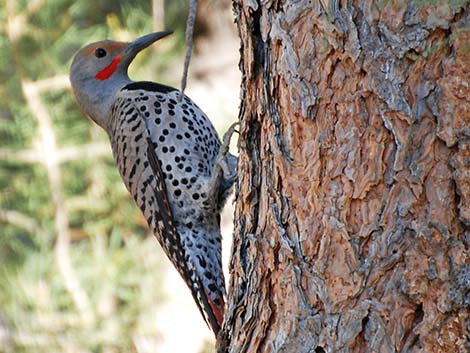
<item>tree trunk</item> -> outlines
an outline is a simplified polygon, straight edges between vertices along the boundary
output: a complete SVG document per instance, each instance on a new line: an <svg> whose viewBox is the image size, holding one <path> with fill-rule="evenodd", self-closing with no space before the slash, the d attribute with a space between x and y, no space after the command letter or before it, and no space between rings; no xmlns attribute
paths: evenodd
<svg viewBox="0 0 470 353"><path fill-rule="evenodd" d="M242 91L239 177L227 312L223 329L218 341L219 352L470 352L470 9L466 1L285 0L279 1L233 0L241 42Z"/></svg>

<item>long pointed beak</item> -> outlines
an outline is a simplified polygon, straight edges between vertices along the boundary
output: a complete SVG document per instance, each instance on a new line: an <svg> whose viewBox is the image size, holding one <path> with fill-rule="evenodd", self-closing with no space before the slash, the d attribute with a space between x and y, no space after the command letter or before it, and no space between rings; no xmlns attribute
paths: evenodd
<svg viewBox="0 0 470 353"><path fill-rule="evenodd" d="M173 31L162 31L148 34L138 38L129 44L126 48L124 52L124 56L129 62L133 60L138 53L152 44L161 39L173 33Z"/></svg>

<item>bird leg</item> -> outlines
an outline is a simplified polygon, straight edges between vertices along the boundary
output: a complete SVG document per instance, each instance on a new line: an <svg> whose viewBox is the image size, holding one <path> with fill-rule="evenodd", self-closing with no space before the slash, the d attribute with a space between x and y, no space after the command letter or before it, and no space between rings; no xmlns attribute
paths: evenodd
<svg viewBox="0 0 470 353"><path fill-rule="evenodd" d="M234 156L229 154L229 147L231 138L234 132L238 132L235 127L240 124L237 122L232 124L223 137L223 142L221 146L216 160L211 178L209 184L208 195L219 195L220 185L221 181L225 181L226 184L232 185L237 177L237 173L236 168L237 158ZM213 199L216 200L217 196Z"/></svg>
<svg viewBox="0 0 470 353"><path fill-rule="evenodd" d="M231 138L234 132L240 133L236 130L236 126L240 125L239 122L234 122L225 133L223 137L223 142L219 150L218 156L217 158L216 165L219 164L225 178L225 179L229 180L236 177L236 170L234 170L237 166L230 165L230 161L228 161L226 157L229 152L229 149Z"/></svg>

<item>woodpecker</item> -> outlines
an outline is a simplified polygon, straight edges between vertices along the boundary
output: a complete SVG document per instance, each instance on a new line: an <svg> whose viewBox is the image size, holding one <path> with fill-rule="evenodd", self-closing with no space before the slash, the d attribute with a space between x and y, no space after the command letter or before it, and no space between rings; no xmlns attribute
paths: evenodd
<svg viewBox="0 0 470 353"><path fill-rule="evenodd" d="M130 64L139 52L173 32L165 31L145 35L130 43L105 40L87 45L76 54L71 65L70 79L75 97L82 111L107 132L111 143L114 158L125 185L145 217L150 228L173 264L186 283L203 317L217 336L223 320L225 288L221 259L220 213L237 177L236 169L237 158L228 152L230 137L234 130L234 124L225 135L222 143L209 119L193 101L175 88L152 82L135 82L130 79L127 72Z"/></svg>

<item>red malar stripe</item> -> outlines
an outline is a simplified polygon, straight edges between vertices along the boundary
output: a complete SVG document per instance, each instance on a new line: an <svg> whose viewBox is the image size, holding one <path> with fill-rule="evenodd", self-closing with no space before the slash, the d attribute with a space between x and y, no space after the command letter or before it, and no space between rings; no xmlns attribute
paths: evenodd
<svg viewBox="0 0 470 353"><path fill-rule="evenodd" d="M96 79L101 80L105 80L109 78L116 70L118 66L121 61L121 57L119 56L117 56L111 63L111 64L106 67L98 73L95 77Z"/></svg>

